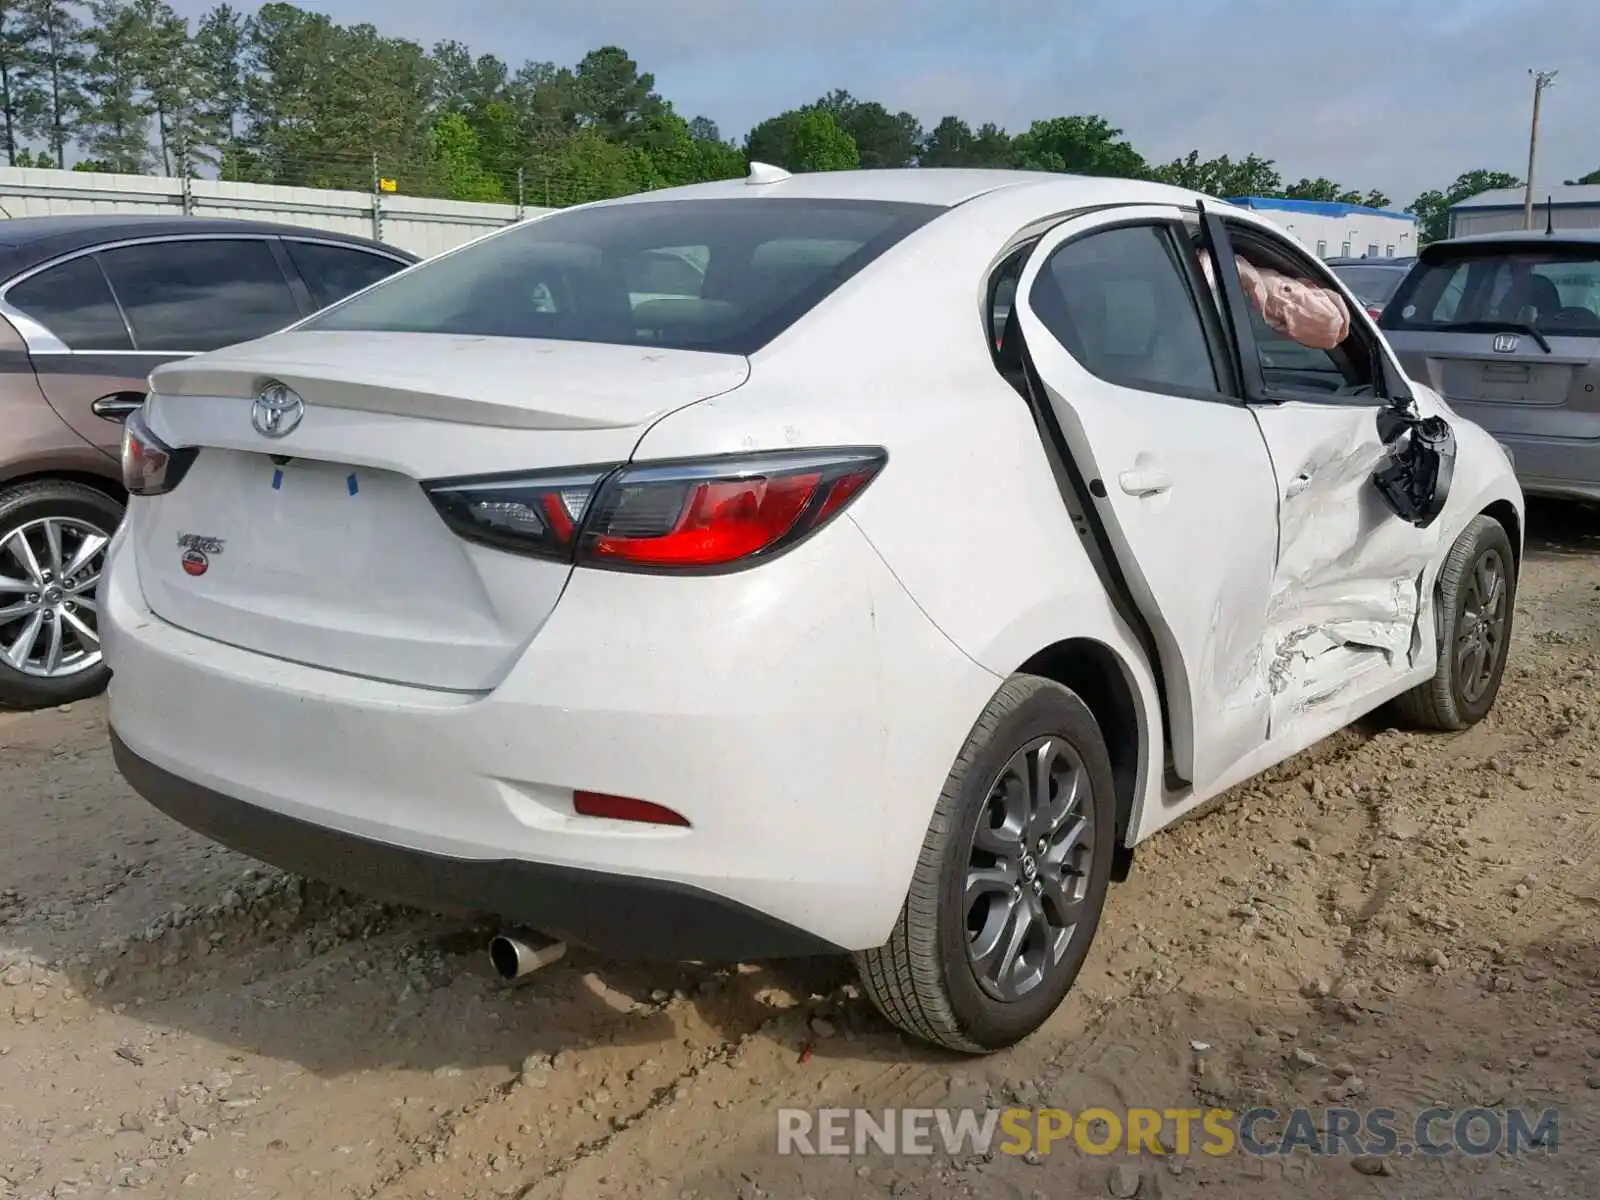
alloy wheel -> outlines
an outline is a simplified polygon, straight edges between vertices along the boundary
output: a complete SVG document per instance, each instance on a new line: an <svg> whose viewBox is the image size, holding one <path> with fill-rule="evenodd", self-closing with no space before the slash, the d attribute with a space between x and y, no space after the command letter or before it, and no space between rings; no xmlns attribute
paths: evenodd
<svg viewBox="0 0 1600 1200"><path fill-rule="evenodd" d="M1463 701L1474 705L1490 687L1503 652L1508 613L1508 591L1505 564L1498 549L1488 549L1478 558L1463 581L1464 595L1462 616L1456 642L1456 668Z"/></svg>
<svg viewBox="0 0 1600 1200"><path fill-rule="evenodd" d="M0 664L29 676L50 679L64 678L91 669L101 662L96 592L110 536L104 530L77 518L46 517L0 532Z"/></svg>
<svg viewBox="0 0 1600 1200"><path fill-rule="evenodd" d="M992 783L969 849L963 906L966 917L969 964L980 987L995 1000L1014 1003L1038 988L1065 958L1078 925L1087 915L1085 906L1094 839L1091 782L1081 760L1068 741L1054 736L1032 739L1011 758Z"/></svg>

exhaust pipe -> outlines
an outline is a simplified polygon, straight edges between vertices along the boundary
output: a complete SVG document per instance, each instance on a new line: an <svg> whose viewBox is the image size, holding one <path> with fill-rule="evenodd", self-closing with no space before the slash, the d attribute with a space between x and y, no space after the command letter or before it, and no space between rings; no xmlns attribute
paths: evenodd
<svg viewBox="0 0 1600 1200"><path fill-rule="evenodd" d="M514 981L561 959L566 953L566 943L531 934L525 935L500 934L494 937L489 944L489 954L495 971L503 980Z"/></svg>

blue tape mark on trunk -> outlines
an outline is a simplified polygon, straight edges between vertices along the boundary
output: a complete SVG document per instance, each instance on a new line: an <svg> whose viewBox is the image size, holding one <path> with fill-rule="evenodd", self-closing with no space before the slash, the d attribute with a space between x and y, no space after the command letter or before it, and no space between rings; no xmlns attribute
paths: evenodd
<svg viewBox="0 0 1600 1200"><path fill-rule="evenodd" d="M347 483L348 491L351 496L355 496L358 492L358 483L356 473L351 473L347 478Z"/></svg>
<svg viewBox="0 0 1600 1200"><path fill-rule="evenodd" d="M274 490L281 489L283 478L283 471L280 469L275 469L271 485Z"/></svg>

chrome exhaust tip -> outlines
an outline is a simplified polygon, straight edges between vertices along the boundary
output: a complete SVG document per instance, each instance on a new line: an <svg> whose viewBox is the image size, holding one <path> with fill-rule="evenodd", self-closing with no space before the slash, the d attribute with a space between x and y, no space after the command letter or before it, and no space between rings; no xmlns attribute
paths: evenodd
<svg viewBox="0 0 1600 1200"><path fill-rule="evenodd" d="M494 937L489 944L489 955L496 973L505 981L514 981L561 959L566 953L566 943L534 935L501 934Z"/></svg>

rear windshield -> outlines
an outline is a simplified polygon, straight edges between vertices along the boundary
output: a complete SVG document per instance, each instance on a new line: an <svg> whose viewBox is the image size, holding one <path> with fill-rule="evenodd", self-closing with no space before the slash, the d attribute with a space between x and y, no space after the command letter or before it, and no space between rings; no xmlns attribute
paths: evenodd
<svg viewBox="0 0 1600 1200"><path fill-rule="evenodd" d="M1538 247L1527 249L1517 246L1448 248L1424 258L1407 277L1383 316L1382 327L1397 330L1483 329L1508 324L1530 327L1550 336L1600 336L1600 247Z"/></svg>
<svg viewBox="0 0 1600 1200"><path fill-rule="evenodd" d="M747 354L766 344L884 251L944 210L939 207L882 202L778 198L638 202L578 209L547 217L478 242L399 275L301 325L308 330L415 332L614 343Z"/></svg>
<svg viewBox="0 0 1600 1200"><path fill-rule="evenodd" d="M1391 297L1406 273L1404 269L1392 267L1358 266L1333 268L1334 272L1350 289L1364 305L1381 305Z"/></svg>

